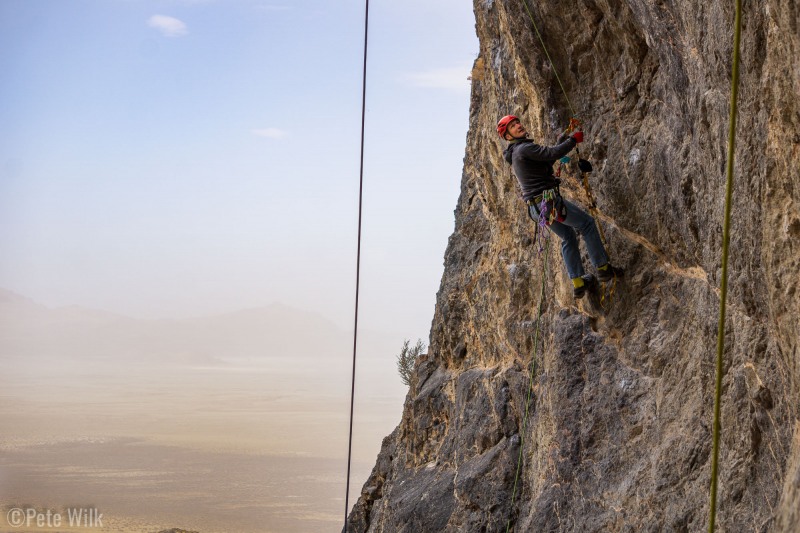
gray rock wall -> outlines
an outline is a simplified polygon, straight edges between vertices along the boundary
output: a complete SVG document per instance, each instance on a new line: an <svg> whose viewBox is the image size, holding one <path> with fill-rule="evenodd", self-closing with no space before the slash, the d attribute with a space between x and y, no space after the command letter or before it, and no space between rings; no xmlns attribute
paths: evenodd
<svg viewBox="0 0 800 533"><path fill-rule="evenodd" d="M701 531L707 523L731 63L733 4L679 0L591 0L527 3L557 71L548 62L522 0L476 0L474 6L481 52L474 69L469 133L455 229L448 245L428 353L418 363L399 426L385 441L372 474L350 516L349 531L597 531ZM800 381L798 268L800 261L800 8L794 0L745 1L730 264L717 525L719 531L800 531ZM573 299L555 236L540 255L510 168L500 159L504 144L493 131L498 117L511 113L520 116L538 141L551 145L571 115L570 105L583 122L587 140L579 149L595 166L590 178L612 259L628 271L606 311ZM574 169L566 169L562 193L587 205ZM537 312L543 278L547 294L540 317ZM554 73L558 72L569 100L562 93Z"/></svg>

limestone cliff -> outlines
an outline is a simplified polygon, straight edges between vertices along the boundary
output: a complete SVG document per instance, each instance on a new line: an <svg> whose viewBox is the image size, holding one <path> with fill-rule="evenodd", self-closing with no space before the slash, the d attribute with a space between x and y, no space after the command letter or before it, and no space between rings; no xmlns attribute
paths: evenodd
<svg viewBox="0 0 800 533"><path fill-rule="evenodd" d="M522 0L474 0L480 51L473 73L470 127L455 229L448 246L427 357L419 361L398 428L385 439L375 467L349 517L349 531L393 532L516 531L703 531L707 524L726 152L732 53L733 3L686 0L583 0L567 2L529 0L531 19ZM740 97L730 264L717 525L719 531L800 531L800 331L798 287L800 259L800 8L795 0L744 1ZM583 123L587 138L580 151L595 166L590 178L612 259L628 271L606 313L575 301L553 237L543 314L537 318L543 259L532 242L534 225L526 215L509 167L500 159L504 144L493 131L500 115L520 115L537 141L551 145L570 119L570 103ZM585 205L585 197L574 175L565 179L561 192ZM531 20L536 22L556 70L549 63ZM557 71L563 83L568 102L554 77ZM542 330L534 347L536 320Z"/></svg>

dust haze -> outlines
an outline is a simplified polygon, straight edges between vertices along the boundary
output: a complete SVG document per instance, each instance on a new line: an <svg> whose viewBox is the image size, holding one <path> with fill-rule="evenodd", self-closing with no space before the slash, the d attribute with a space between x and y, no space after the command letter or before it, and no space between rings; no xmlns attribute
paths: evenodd
<svg viewBox="0 0 800 533"><path fill-rule="evenodd" d="M8 510L15 507L47 512L71 507L94 508L103 514L103 525L86 531L157 531L176 527L203 532L340 531L343 524L347 455L352 336L319 316L279 305L196 319L147 321L81 308L50 309L9 291L0 291L0 356L4 362L0 386L0 498L3 527ZM351 500L353 504L379 450L381 439L399 423L405 391L395 369L394 355L403 340L396 335L365 332L360 337L355 410ZM46 531L31 526L14 531Z"/></svg>

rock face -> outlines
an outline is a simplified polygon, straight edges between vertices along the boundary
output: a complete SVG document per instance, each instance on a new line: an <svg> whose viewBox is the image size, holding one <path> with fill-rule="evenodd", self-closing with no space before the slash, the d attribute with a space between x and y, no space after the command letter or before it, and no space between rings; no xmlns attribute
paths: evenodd
<svg viewBox="0 0 800 533"><path fill-rule="evenodd" d="M699 531L707 528L708 515L727 136L733 42L733 4L684 0L582 0L576 3L527 1L515 0L474 0L480 51L474 66L468 142L455 230L448 245L427 356L418 361L399 427L385 439L375 467L348 519L349 532L517 531ZM719 531L800 531L800 295L800 30L800 5L794 0L745 1L723 386L717 524ZM500 158L504 144L493 130L499 116L518 114L538 141L551 145L574 112L583 122L587 140L579 149L595 166L590 179L612 260L628 271L605 311L574 301L554 236L540 255L511 170ZM574 169L567 168L562 193L587 205ZM555 67L546 58L537 27ZM544 281L545 295L540 314L540 289Z"/></svg>

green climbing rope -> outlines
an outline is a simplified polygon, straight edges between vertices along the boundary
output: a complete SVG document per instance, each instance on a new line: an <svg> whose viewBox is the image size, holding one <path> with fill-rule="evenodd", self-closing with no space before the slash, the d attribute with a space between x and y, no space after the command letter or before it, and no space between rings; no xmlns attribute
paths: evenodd
<svg viewBox="0 0 800 533"><path fill-rule="evenodd" d="M739 73L741 22L741 0L736 0L735 11L731 98L729 122L728 151L726 169L726 187L723 232L722 257L722 272L717 347L715 396L713 431L713 448L712 453L709 533L714 533L717 501L718 464L720 433L720 418L724 343L729 249L733 178Z"/></svg>
<svg viewBox="0 0 800 533"><path fill-rule="evenodd" d="M533 389L533 382L536 372L536 361L538 345L538 340L540 328L540 320L544 303L544 297L549 261L549 241L545 247L544 267L540 292L540 299L536 319L536 326L534 338L534 350L531 362L530 378L523 419L523 425L520 434L519 452L512 494L511 506L512 510L515 502L522 464L524 444L524 436L527 430L527 425L529 414L529 407ZM522 0L536 32L542 45L544 51L566 100L574 117L576 114L569 98L536 24L526 0ZM506 532L509 532L511 528L511 517L509 516Z"/></svg>
<svg viewBox="0 0 800 533"><path fill-rule="evenodd" d="M565 98L570 109L573 117L578 116L569 98L553 61L550 56L541 34L536 24L529 6L527 0L523 0L523 3L545 53Z"/></svg>
<svg viewBox="0 0 800 533"><path fill-rule="evenodd" d="M534 349L530 366L530 375L522 428L520 434L519 452L512 494L511 506L512 510L515 502L522 464L524 445L524 439L527 429L530 401L532 396L533 384L536 372L536 363L541 316L543 308L549 261L549 241L545 247L544 264L540 294L540 298L536 318L536 325L534 339ZM576 114L556 69L536 24L526 0L522 0L548 60L574 117ZM511 531L511 517L509 516L506 532Z"/></svg>
<svg viewBox="0 0 800 533"><path fill-rule="evenodd" d="M512 494L511 509L513 511L522 464L524 444L524 437L526 433L529 414L529 408L532 395L534 379L536 372L536 361L538 349L538 340L540 328L541 316L543 311L546 283L548 271L550 242L548 241L545 245L544 264L538 309L537 310L535 331L533 353L530 365L531 369L530 372L529 385L526 398L522 427L520 434L519 452ZM511 530L511 516L509 516L506 532L507 533ZM542 231L548 231L543 228Z"/></svg>

